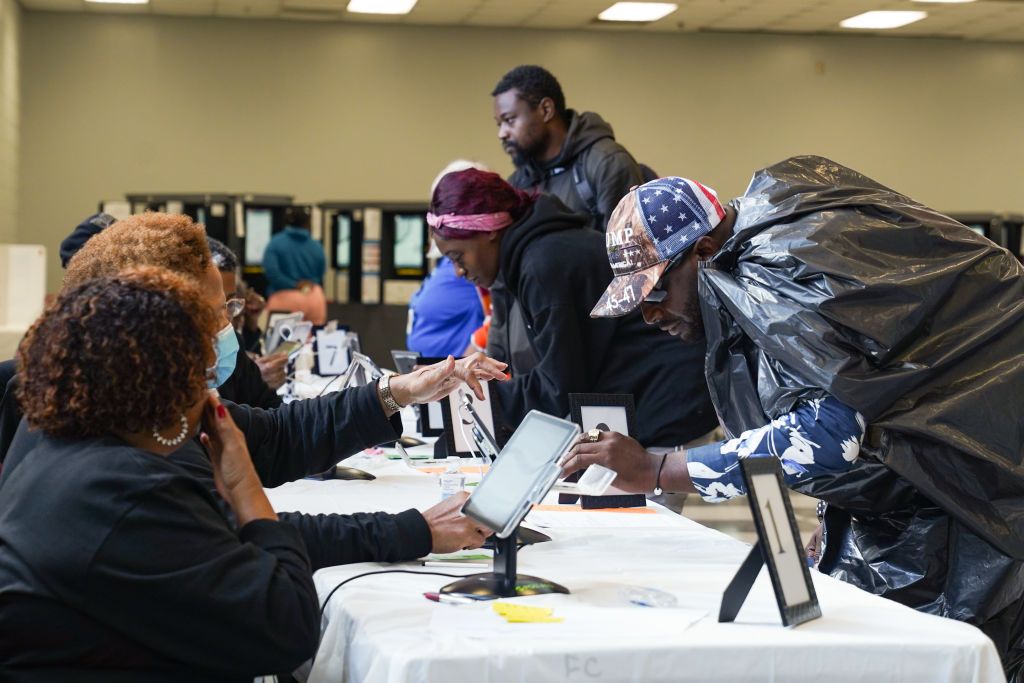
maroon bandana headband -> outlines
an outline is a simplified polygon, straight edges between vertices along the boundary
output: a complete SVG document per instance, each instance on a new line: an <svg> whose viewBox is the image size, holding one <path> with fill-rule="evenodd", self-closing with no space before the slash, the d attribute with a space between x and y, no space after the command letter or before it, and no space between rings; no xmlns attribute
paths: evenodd
<svg viewBox="0 0 1024 683"><path fill-rule="evenodd" d="M509 226L514 222L510 214L506 212L471 214L462 215L451 213L439 215L429 212L426 215L428 225L434 229L447 228L470 231L491 232L499 230Z"/></svg>

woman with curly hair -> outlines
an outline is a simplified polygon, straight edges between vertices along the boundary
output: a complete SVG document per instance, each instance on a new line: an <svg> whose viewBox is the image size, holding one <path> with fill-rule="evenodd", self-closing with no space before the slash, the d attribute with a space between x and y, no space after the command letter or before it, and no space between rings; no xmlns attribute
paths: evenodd
<svg viewBox="0 0 1024 683"><path fill-rule="evenodd" d="M477 354L457 361L452 359L409 373L268 410L223 401L234 422L244 434L254 466L264 486L272 487L332 468L341 460L368 447L395 441L401 434L400 406L435 401L465 382L481 396L479 381L502 378L504 365ZM451 497L423 511L411 508L396 514L382 512L311 515L281 510L278 519L297 528L302 536L314 570L327 566L364 561L394 562L481 545L490 531L460 514L465 495ZM218 351L231 328L220 273L211 259L204 228L184 216L148 212L121 220L91 238L69 262L64 281L65 289L78 287L92 278L114 275L127 268L150 265L169 269L196 284L206 306L219 318ZM169 458L217 494L210 459L196 439L185 439ZM22 450L24 444L14 437L10 444L0 443L0 462ZM237 354L218 352L218 378L230 373L228 361ZM143 315L135 323L146 326L148 318ZM238 361L253 363L242 353Z"/></svg>
<svg viewBox="0 0 1024 683"><path fill-rule="evenodd" d="M255 471L242 433L206 382L216 358L213 341L223 323L192 281L156 267L143 267L89 280L65 290L30 330L20 349L18 397L30 429L19 433L20 446L7 460L0 481L0 678L28 676L50 680L250 680L256 675L291 670L315 652L319 628L317 599L307 555L297 529L278 521ZM212 492L168 456L200 429L218 491L231 508L234 524L226 518Z"/></svg>

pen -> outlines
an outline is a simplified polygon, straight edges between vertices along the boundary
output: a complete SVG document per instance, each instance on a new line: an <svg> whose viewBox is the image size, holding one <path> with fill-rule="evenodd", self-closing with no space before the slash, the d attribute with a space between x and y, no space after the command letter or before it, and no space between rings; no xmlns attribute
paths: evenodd
<svg viewBox="0 0 1024 683"><path fill-rule="evenodd" d="M421 561L421 565L425 567L466 568L487 568L492 565L485 563L464 562L459 560L449 560L445 561L441 560L433 561L429 560Z"/></svg>
<svg viewBox="0 0 1024 683"><path fill-rule="evenodd" d="M405 449L400 442L396 441L395 444L396 450L404 462L408 467L414 467L411 459L409 455Z"/></svg>
<svg viewBox="0 0 1024 683"><path fill-rule="evenodd" d="M432 592L425 592L423 595L429 600L440 603L461 605L466 604L472 604L478 601L476 599L464 596L451 594Z"/></svg>

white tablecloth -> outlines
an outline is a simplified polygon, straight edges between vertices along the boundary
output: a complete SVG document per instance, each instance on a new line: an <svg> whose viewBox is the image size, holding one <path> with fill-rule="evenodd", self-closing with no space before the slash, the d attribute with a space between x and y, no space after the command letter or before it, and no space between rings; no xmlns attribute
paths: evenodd
<svg viewBox="0 0 1024 683"><path fill-rule="evenodd" d="M308 674L311 681L454 683L485 681L533 682L594 681L746 681L995 682L1005 681L993 643L977 629L963 623L925 615L811 571L823 616L794 628L782 627L768 575L762 570L734 624L719 624L716 618L722 593L749 550L748 545L660 508L657 515L587 511L531 513L526 522L542 523L553 541L527 547L518 552L519 573L539 576L569 587L571 595L546 595L509 599L513 602L549 607L562 623L510 624L494 613L491 603L455 606L430 602L421 594L438 590L452 579L432 575L382 574L357 579L339 589L326 606L320 650ZM440 499L436 478L377 455L348 461L378 475L375 481L300 481L268 491L276 509L319 513L426 508ZM322 569L314 577L322 600L342 580L370 570L403 569L470 574L480 569L425 569L415 562L397 565L360 564ZM676 608L653 608L630 605L622 591L629 586L652 587L676 596Z"/></svg>

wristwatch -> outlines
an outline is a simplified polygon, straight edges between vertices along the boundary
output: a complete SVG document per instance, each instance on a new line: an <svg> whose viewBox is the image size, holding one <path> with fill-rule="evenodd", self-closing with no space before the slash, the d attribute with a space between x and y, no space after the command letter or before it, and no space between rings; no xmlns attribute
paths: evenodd
<svg viewBox="0 0 1024 683"><path fill-rule="evenodd" d="M388 411L398 413L403 407L396 402L390 389L390 379L392 375L384 375L378 382L378 391L383 403Z"/></svg>

